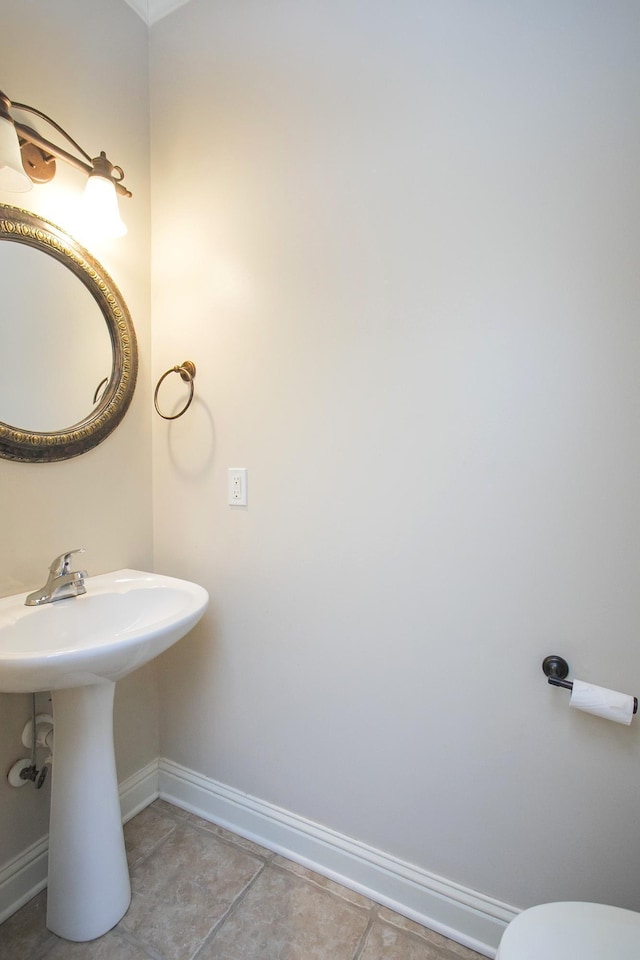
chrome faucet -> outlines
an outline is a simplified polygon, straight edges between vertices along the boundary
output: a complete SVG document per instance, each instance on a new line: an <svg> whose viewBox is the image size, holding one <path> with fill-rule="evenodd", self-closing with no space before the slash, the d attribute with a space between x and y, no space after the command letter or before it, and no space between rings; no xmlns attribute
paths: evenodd
<svg viewBox="0 0 640 960"><path fill-rule="evenodd" d="M89 574L85 571L71 571L71 555L84 552L83 547L62 554L55 559L50 566L48 579L45 585L27 596L25 602L28 606L44 604L71 597L79 596L86 593L86 588L83 581Z"/></svg>

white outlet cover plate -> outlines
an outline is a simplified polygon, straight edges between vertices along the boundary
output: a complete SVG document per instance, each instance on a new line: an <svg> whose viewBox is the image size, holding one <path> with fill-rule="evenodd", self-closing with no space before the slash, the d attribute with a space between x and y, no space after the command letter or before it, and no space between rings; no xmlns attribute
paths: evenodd
<svg viewBox="0 0 640 960"><path fill-rule="evenodd" d="M247 468L228 468L228 503L232 506L247 506L248 501L247 496Z"/></svg>

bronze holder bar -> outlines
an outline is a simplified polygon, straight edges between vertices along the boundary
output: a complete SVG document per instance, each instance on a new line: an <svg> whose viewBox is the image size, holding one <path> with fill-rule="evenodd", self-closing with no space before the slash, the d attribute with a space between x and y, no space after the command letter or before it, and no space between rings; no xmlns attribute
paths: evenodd
<svg viewBox="0 0 640 960"><path fill-rule="evenodd" d="M189 407L193 399L194 393L194 380L196 372L195 364L191 361L186 360L180 365L176 365L165 372L160 378L156 386L154 394L154 405L157 413L165 420L173 420L182 416ZM158 395L160 387L163 382L170 374L175 372L179 374L182 380L189 384L189 396L185 405L177 414L171 415L163 414L159 408L158 401Z"/></svg>

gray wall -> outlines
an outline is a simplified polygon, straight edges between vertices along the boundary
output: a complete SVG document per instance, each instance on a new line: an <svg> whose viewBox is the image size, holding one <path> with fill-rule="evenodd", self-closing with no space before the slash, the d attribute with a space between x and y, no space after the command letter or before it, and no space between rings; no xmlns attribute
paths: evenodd
<svg viewBox="0 0 640 960"><path fill-rule="evenodd" d="M551 899L591 899L640 907L640 836L637 826L639 725L627 729L568 709L568 696L546 685L539 664L552 651L566 656L577 676L632 693L640 689L637 494L640 468L638 348L638 12L636 3L522 2L445 0L272 2L194 0L151 28L154 367L159 371L187 357L197 362L197 404L180 422L153 424L156 567L198 580L211 591L212 607L202 626L161 660L161 752L180 764L516 907ZM226 469L232 465L249 469L249 508L226 505Z"/></svg>

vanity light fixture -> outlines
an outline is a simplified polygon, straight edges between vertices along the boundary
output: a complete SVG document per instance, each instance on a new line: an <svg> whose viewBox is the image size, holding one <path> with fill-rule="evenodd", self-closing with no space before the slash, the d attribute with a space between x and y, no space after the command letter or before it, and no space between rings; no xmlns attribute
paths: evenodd
<svg viewBox="0 0 640 960"><path fill-rule="evenodd" d="M117 193L127 198L133 196L122 182L124 175L122 168L112 165L103 151L94 159L58 124L43 112L29 105L10 101L0 90L0 189L12 192L26 192L32 188L33 183L43 184L51 181L56 171L56 159L64 161L87 175L84 200L85 217L102 236L115 238L128 232L118 210ZM30 127L14 119L11 111L31 114L43 120L65 138L83 159L46 139Z"/></svg>

